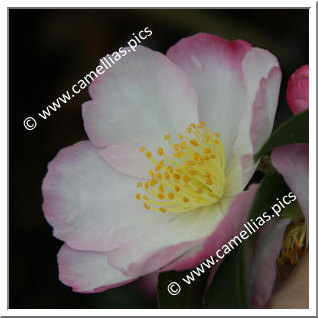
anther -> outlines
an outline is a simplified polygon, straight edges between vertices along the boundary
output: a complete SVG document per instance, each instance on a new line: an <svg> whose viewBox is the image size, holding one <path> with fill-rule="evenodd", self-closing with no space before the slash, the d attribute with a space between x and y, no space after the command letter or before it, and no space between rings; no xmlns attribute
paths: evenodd
<svg viewBox="0 0 318 318"><path fill-rule="evenodd" d="M190 180L190 179L186 174L185 176L184 174L183 179L185 182L189 182Z"/></svg>
<svg viewBox="0 0 318 318"><path fill-rule="evenodd" d="M186 149L186 141L184 141L180 143L180 148L182 149Z"/></svg>
<svg viewBox="0 0 318 318"><path fill-rule="evenodd" d="M143 205L145 209L150 210L150 206L146 203L144 201Z"/></svg>
<svg viewBox="0 0 318 318"><path fill-rule="evenodd" d="M157 152L159 156L162 156L164 153L163 148L161 147L159 147Z"/></svg>
<svg viewBox="0 0 318 318"><path fill-rule="evenodd" d="M207 185L212 185L212 180L211 179L207 179L206 182Z"/></svg>
<svg viewBox="0 0 318 318"><path fill-rule="evenodd" d="M192 145L197 147L199 145L197 141L193 139L191 140L190 141Z"/></svg>

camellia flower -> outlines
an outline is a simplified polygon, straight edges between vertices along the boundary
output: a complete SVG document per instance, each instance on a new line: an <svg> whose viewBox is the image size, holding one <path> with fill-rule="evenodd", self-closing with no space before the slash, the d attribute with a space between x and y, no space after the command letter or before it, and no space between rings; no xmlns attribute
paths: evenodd
<svg viewBox="0 0 318 318"><path fill-rule="evenodd" d="M290 77L288 81L286 96L287 96L287 101L290 108L293 113L296 114L305 110L309 107L309 65L304 65L296 70Z"/></svg>
<svg viewBox="0 0 318 318"><path fill-rule="evenodd" d="M252 273L251 277L252 285L252 293L251 308L263 308L267 303L271 296L278 271L286 264L298 264L300 259L308 245L309 205L309 144L288 144L273 149L271 156L271 162L276 169L282 176L286 183L296 196L300 207L303 213L304 219L290 224L290 219L273 220L263 227L257 240L256 250L252 265ZM306 65L299 69L289 78L287 90L287 98L289 106L293 113L297 113L306 110L309 106L309 81L308 74L310 68ZM260 277L266 277L266 279L260 279Z"/></svg>
<svg viewBox="0 0 318 318"><path fill-rule="evenodd" d="M308 220L309 202L308 198L309 184L308 156L309 144L288 144L276 148L272 151L271 160L273 165L283 177L287 184L296 196L304 216L304 221L290 223L290 219L285 218L273 220L263 227L257 240L256 250L252 265L252 300L251 304L252 308L263 308L270 299L278 272L283 265L298 264L300 258L303 254L306 247L306 240L308 237ZM290 304L291 307L298 306L295 304Z"/></svg>
<svg viewBox="0 0 318 318"><path fill-rule="evenodd" d="M83 119L89 141L83 141L61 150L49 165L42 187L44 199L43 209L48 222L54 227L54 236L65 242L58 255L60 281L80 292L97 292L124 284L144 275L160 270L191 268L220 248L224 242L232 237L236 228L235 223L243 219L238 210L248 212L256 190L256 185L243 192L256 167L253 157L271 133L277 105L281 76L278 60L270 53L241 40L230 42L213 35L199 34L181 40L164 55L141 46L133 53L128 54L92 83L89 90L92 100L83 104Z"/></svg>
<svg viewBox="0 0 318 318"><path fill-rule="evenodd" d="M274 148L272 155L272 162L274 166L283 177L288 185L297 196L298 201L304 216L304 220L293 226L287 234L285 240L286 241L281 253L279 261L282 265L286 260L293 264L297 264L304 251L305 246L308 245L309 213L309 144L292 144ZM287 98L289 106L293 113L299 113L309 108L309 65L304 65L295 71L289 78L287 90Z"/></svg>

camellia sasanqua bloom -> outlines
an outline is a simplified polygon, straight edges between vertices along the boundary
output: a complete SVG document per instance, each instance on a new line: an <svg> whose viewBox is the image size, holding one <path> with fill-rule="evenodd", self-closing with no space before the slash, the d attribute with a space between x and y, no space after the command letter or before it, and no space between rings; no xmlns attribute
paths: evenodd
<svg viewBox="0 0 318 318"><path fill-rule="evenodd" d="M300 144L295 144L285 145L275 148L272 153L272 163L277 170L283 177L288 185L297 196L298 202L303 214L304 219L293 225L286 234L285 241L279 260L281 266L286 262L293 264L297 264L305 249L308 245L309 219L309 144ZM309 65L303 65L292 74L289 79L287 89L287 99L289 107L294 114L304 111L309 108Z"/></svg>
<svg viewBox="0 0 318 318"><path fill-rule="evenodd" d="M300 259L308 246L308 230L309 202L308 198L309 182L309 159L308 154L309 148L309 144L288 144L276 148L272 151L271 160L273 165L282 176L289 187L297 197L297 201L303 213L304 220L300 219L296 222L292 222L287 218L275 219L264 226L257 239L256 250L252 265L252 273L251 277L252 285L252 295L251 308L263 308L270 301L274 288L274 284L281 271L287 265L287 270L283 277L284 279L278 291L284 290L285 296L280 295L275 300L275 306L280 305L280 308L303 308L304 304L309 302L302 297L306 297L306 293L300 297L299 295L295 295L295 286L289 290L284 286L289 280L290 269L299 263ZM297 283L299 290L304 290L302 286L308 282L308 276L306 277L301 277L301 281ZM288 277L287 281L284 280Z"/></svg>
<svg viewBox="0 0 318 318"><path fill-rule="evenodd" d="M292 189L297 196L299 204L304 216L304 223L296 227L294 231L296 239L300 237L303 242L293 242L294 245L299 245L292 254L295 258L290 261L297 263L299 259L298 251L301 252L303 245L305 236L308 240L309 212L309 144L292 144L290 145L284 145L273 150L272 157L273 164L275 167L284 178L289 187ZM287 99L289 107L294 114L304 111L309 108L309 65L303 65L292 74L289 79L287 89Z"/></svg>
<svg viewBox="0 0 318 318"><path fill-rule="evenodd" d="M273 149L271 156L271 161L276 170L282 176L286 183L296 196L303 215L303 219L300 218L297 222L291 222L289 218L273 220L262 229L258 238L254 254L251 279L252 283L252 291L251 308L262 308L268 303L273 292L275 280L285 265L290 266L297 265L308 246L309 206L309 144L286 144ZM309 107L309 67L306 65L300 68L290 76L287 89L287 98L288 104L292 112L296 114L305 110ZM283 288L285 295L282 300L280 295L275 300L275 305L279 304L282 306L291 306L294 308L303 308L303 297L295 297L294 293L294 288L289 289L283 283ZM308 283L308 277L302 277L302 281L298 286ZM291 300L288 305L283 302L284 297ZM291 274L288 270L286 274Z"/></svg>
<svg viewBox="0 0 318 318"><path fill-rule="evenodd" d="M214 35L200 33L181 40L164 55L141 46L134 52L124 57L91 84L89 92L92 99L82 106L84 124L89 140L80 142L61 150L49 165L42 187L44 200L43 207L46 219L54 229L54 236L65 242L58 254L59 274L60 280L78 292L97 292L125 284L141 276L157 271L171 269L178 270L192 268L205 258L210 256L236 233L238 224L242 225L253 201L256 185L244 190L256 167L253 157L271 133L278 100L281 77L281 71L276 57L266 50L255 48L243 40L230 42Z"/></svg>

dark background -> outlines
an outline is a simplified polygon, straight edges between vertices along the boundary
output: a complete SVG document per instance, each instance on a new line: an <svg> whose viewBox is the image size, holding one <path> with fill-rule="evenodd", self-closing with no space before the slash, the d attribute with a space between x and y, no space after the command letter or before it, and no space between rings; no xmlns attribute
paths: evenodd
<svg viewBox="0 0 318 318"><path fill-rule="evenodd" d="M41 184L46 172L47 163L53 159L59 149L86 138L81 115L81 104L90 98L86 89L46 120L39 120L36 130L28 131L23 127L23 120L30 115L38 119L37 114L85 75L97 67L100 58L126 44L133 34L148 26L154 33L141 44L165 53L167 49L181 38L200 32L213 33L231 40L241 38L256 46L267 49L277 56L280 62L283 74L281 94L276 124L291 116L285 101L285 94L288 77L295 69L309 62L309 11L296 9L254 10L241 9L231 10L220 9L156 10L126 9L122 10L100 9L61 10L55 9L9 9L9 230L9 309L30 308L157 308L154 296L138 282L98 294L76 294L58 280L56 255L62 243L52 236L52 229L45 221L41 208L42 201Z"/></svg>

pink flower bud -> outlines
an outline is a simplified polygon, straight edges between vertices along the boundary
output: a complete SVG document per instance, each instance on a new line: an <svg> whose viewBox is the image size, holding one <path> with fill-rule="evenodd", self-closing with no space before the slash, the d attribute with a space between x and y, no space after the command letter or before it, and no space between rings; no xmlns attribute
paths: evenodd
<svg viewBox="0 0 318 318"><path fill-rule="evenodd" d="M289 106L291 110L294 114L301 112L305 110L309 107L309 65L304 65L296 70L290 77L288 81L286 96L287 94L287 101Z"/></svg>

